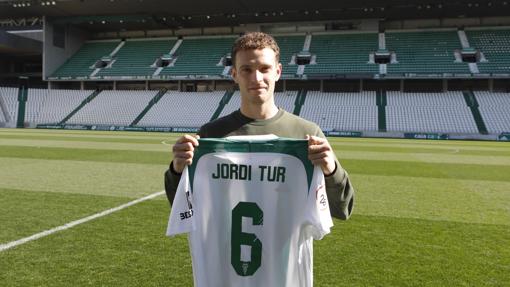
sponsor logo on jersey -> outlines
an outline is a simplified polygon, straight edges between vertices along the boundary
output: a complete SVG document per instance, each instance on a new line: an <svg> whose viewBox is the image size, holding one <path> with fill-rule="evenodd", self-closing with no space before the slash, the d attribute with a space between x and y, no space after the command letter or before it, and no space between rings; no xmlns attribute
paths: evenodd
<svg viewBox="0 0 510 287"><path fill-rule="evenodd" d="M327 197L325 187L324 185L321 185L317 188L316 193L316 202L319 207L320 210L323 211L327 209L328 205Z"/></svg>
<svg viewBox="0 0 510 287"><path fill-rule="evenodd" d="M183 220L190 218L193 216L193 212L192 205L190 198L191 193L188 189L188 191L186 191L186 198L189 211L181 212L180 215L180 219Z"/></svg>

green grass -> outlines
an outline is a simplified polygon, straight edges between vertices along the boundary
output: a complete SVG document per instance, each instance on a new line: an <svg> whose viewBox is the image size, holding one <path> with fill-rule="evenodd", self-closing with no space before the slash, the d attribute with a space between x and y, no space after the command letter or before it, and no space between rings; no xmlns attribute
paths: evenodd
<svg viewBox="0 0 510 287"><path fill-rule="evenodd" d="M316 286L508 286L510 277L510 145L502 142L329 138L343 166L348 170L356 190L356 202L353 217L347 222L336 220L332 233L315 243L314 274ZM171 158L170 147L160 142L173 142L178 135L161 133L31 130L0 129L0 243L6 243L122 204L137 198L163 190L163 174ZM112 214L19 246L0 253L0 286L192 286L191 260L185 235L167 239L164 235L170 208L164 195Z"/></svg>

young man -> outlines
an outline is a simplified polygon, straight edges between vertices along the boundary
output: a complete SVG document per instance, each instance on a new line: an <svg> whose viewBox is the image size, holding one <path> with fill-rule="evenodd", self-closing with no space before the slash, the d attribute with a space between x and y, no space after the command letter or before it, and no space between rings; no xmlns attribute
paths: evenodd
<svg viewBox="0 0 510 287"><path fill-rule="evenodd" d="M281 76L282 66L279 61L279 48L272 36L259 32L251 32L237 39L232 50L232 56L233 66L231 72L233 79L239 86L241 97L241 105L240 109L224 117L220 118L201 127L197 136L185 135L178 139L172 149L174 158L165 174L165 190L170 203L173 202L181 174L186 166L192 163L195 148L198 144L197 137L223 137L235 135L252 135L273 134L280 137L308 139L308 157L313 164L321 167L326 179L326 189L332 216L345 220L349 218L352 211L354 199L354 191L347 174L338 161L330 145L319 127L315 124L278 108L274 101L274 92L275 84Z"/></svg>

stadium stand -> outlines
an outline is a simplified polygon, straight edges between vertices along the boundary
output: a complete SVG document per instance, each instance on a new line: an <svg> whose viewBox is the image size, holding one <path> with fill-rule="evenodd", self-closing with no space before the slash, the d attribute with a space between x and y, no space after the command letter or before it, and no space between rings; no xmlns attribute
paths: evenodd
<svg viewBox="0 0 510 287"><path fill-rule="evenodd" d="M9 123L15 123L17 118L18 106L18 88L4 87L0 87L0 96L2 99L4 103L7 110L8 116L10 119ZM3 120L6 125L7 123L7 119L6 115L3 115Z"/></svg>
<svg viewBox="0 0 510 287"><path fill-rule="evenodd" d="M36 89L29 89L28 92L27 108L25 116L25 121L35 124L57 124L76 107L89 95L94 91L88 90L58 90Z"/></svg>
<svg viewBox="0 0 510 287"><path fill-rule="evenodd" d="M342 74L369 73L376 74L379 70L378 66L374 63L369 63L369 54L377 50L378 44L378 33L349 34L315 34L312 36L310 52L316 55L316 64L307 65L305 69L305 74L309 75L314 74Z"/></svg>
<svg viewBox="0 0 510 287"><path fill-rule="evenodd" d="M376 104L376 92L337 93L313 91L287 91L275 93L275 104L289 112L297 112L304 118L319 124L324 131L373 131L466 134L483 134L486 126L486 133L495 134L508 133L510 129L510 115L507 110L510 105L510 93L492 93L487 91L431 93L406 93L391 91L385 93L386 103L380 107ZM110 91L29 89L25 113L25 122L32 126L39 124L62 124L65 117L71 117L65 124L94 125L106 125L150 127L177 127L196 128L211 120L213 114L224 116L238 109L240 105L240 93L236 90L230 99L231 92L220 91L208 92L150 91ZM18 89L0 87L0 96L9 115L11 126L15 125L18 102ZM472 113L473 106L479 111L479 116L485 125L482 131L476 121L476 114ZM7 126L3 109L0 115L0 126ZM300 96L303 107L296 109ZM199 109L192 109L188 107L202 107ZM155 100L157 93L161 98ZM78 110L75 114L71 113L74 109ZM154 100L154 105L147 104ZM381 115L381 107L385 111Z"/></svg>
<svg viewBox="0 0 510 287"><path fill-rule="evenodd" d="M112 125L128 126L134 121L138 114L140 114L148 103L159 91L103 91L93 100L86 105L67 121L68 124Z"/></svg>
<svg viewBox="0 0 510 287"><path fill-rule="evenodd" d="M510 93L491 93L487 91L476 91L474 93L479 105L479 109L486 125L487 129L490 133L497 133L510 132L510 115L509 111L510 103Z"/></svg>
<svg viewBox="0 0 510 287"><path fill-rule="evenodd" d="M296 91L288 91L284 92L279 92L275 93L275 102L277 106L282 108L287 111L292 113L294 108L295 100L298 92Z"/></svg>
<svg viewBox="0 0 510 287"><path fill-rule="evenodd" d="M367 91L359 93L327 93L316 91L308 91L305 103L301 110L300 116L316 123L325 131L377 131L378 127L377 122L377 109L375 96L375 92L371 92Z"/></svg>
<svg viewBox="0 0 510 287"><path fill-rule="evenodd" d="M158 103L154 105L140 121L136 126L161 127L165 127L169 126L176 127L199 127L209 121L225 92L226 91L204 92L187 92L167 91L165 95L160 99Z"/></svg>
<svg viewBox="0 0 510 287"><path fill-rule="evenodd" d="M380 34L373 32L341 33L321 32L305 35L274 35L281 48L281 60L284 78L293 78L302 74L309 76L353 75L358 74L370 75L385 74L396 76L444 75L482 73L509 74L510 58L510 29L490 30L470 30L465 32L454 30L386 31L381 39ZM229 76L224 73L224 57L229 54L235 36L218 36L184 37L173 55L169 54L173 46L180 40L167 38L155 39L135 39L86 42L79 51L57 70L51 77L62 79L77 79L93 76L105 79L114 78L135 79L139 76L143 79L158 76L165 78L221 78ZM475 49L483 53L483 61L474 64L478 69L470 69L469 64L461 61L459 51ZM383 65L387 68L381 70L370 55L378 51L382 43L386 52L393 55L390 63ZM306 64L304 71L299 72L295 56L302 52L310 53L311 64ZM171 57L171 63L155 74L156 69L154 65L157 59L164 55ZM111 64L94 73L94 64L105 56L111 56ZM311 38L309 50L305 52L305 45L307 37Z"/></svg>
<svg viewBox="0 0 510 287"><path fill-rule="evenodd" d="M480 50L483 54L486 61L478 63L478 66L481 73L508 74L510 73L510 30L505 29L503 30L466 30L466 33L469 39L470 45L472 47Z"/></svg>
<svg viewBox="0 0 510 287"><path fill-rule="evenodd" d="M392 91L387 93L387 105L386 110L388 131L411 132L427 132L450 133L479 133L472 114L469 108L464 101L462 92L430 93L405 93Z"/></svg>
<svg viewBox="0 0 510 287"><path fill-rule="evenodd" d="M157 67L152 66L159 57L170 52L176 41L168 39L149 40L145 39L140 40L138 39L131 40L129 39L125 41L125 45L115 54L115 61L110 68L103 68L96 76L108 77L137 76L152 76Z"/></svg>
<svg viewBox="0 0 510 287"><path fill-rule="evenodd" d="M71 78L88 77L94 70L93 65L104 56L106 56L113 52L115 48L119 45L119 40L113 40L111 41L91 41L86 43L67 61L52 75L52 77L63 78Z"/></svg>
<svg viewBox="0 0 510 287"><path fill-rule="evenodd" d="M212 75L217 76L221 75L224 69L223 63L221 61L224 56L229 53L235 37L209 38L202 37L200 38L184 38L180 46L175 53L176 59L174 66L165 67L161 72L160 75L177 76L185 76L192 75L197 76Z"/></svg>
<svg viewBox="0 0 510 287"><path fill-rule="evenodd" d="M462 48L457 32L453 30L451 31L422 31L410 32L394 31L385 33L386 45L387 49L395 52L397 63L388 64L387 69L387 74L432 74L455 73L463 73L468 74L470 71L467 63L459 62L455 62L456 59L454 54L455 50L461 50Z"/></svg>

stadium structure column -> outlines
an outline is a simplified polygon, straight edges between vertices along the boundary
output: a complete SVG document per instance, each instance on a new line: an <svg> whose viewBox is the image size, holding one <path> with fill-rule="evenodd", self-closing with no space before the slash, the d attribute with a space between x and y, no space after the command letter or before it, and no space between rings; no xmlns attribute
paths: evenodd
<svg viewBox="0 0 510 287"><path fill-rule="evenodd" d="M442 82L442 90L444 93L448 91L448 83L447 79L443 79Z"/></svg>
<svg viewBox="0 0 510 287"><path fill-rule="evenodd" d="M46 79L50 76L63 64L78 51L85 41L90 38L90 33L75 26L59 22L56 20L51 20L44 15L43 20L43 78Z"/></svg>
<svg viewBox="0 0 510 287"><path fill-rule="evenodd" d="M85 83L86 82L82 81L80 83L80 90L84 90L85 88Z"/></svg>
<svg viewBox="0 0 510 287"><path fill-rule="evenodd" d="M26 105L28 93L28 78L20 77L20 82L18 93L18 109L16 127L19 128L24 128L24 124L26 108Z"/></svg>

